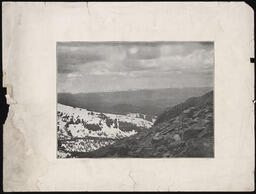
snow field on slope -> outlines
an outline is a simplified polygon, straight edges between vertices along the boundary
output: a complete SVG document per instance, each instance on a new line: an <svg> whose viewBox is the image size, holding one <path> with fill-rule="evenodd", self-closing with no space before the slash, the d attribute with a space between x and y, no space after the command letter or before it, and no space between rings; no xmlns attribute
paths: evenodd
<svg viewBox="0 0 256 194"><path fill-rule="evenodd" d="M67 121L72 117L75 123L77 119L83 120L88 124L94 124L100 126L102 130L93 131L88 129L84 127L82 123L73 124L69 124L68 129L74 137L87 137L85 136L94 137L120 138L128 137L137 133L135 130L127 131L123 131L119 129L119 121L123 122L132 123L138 127L149 128L154 124L152 122L145 120L141 118L135 118L136 115L126 116L128 115L120 115L105 113L102 114L113 120L117 120L118 127L116 129L113 124L108 126L105 120L101 118L102 113L91 111L85 110L87 109L75 108L61 104L57 104L57 111L58 111L64 114L58 117L58 125L60 133L64 136L68 136L67 132L64 129ZM68 117L69 119L63 119L63 117Z"/></svg>

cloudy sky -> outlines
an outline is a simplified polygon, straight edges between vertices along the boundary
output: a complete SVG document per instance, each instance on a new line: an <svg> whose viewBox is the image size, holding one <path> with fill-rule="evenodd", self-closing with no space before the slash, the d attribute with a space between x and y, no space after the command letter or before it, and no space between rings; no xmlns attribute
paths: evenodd
<svg viewBox="0 0 256 194"><path fill-rule="evenodd" d="M78 42L57 42L57 65L58 69L57 82L57 92L85 93L90 92L117 91L140 89L163 88L190 87L196 87L213 86L214 50L213 42L104 42L100 43Z"/></svg>

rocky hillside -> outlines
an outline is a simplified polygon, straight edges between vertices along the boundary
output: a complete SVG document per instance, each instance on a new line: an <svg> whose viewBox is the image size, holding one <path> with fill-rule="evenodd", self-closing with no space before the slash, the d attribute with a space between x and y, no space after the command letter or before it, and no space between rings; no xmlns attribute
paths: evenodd
<svg viewBox="0 0 256 194"><path fill-rule="evenodd" d="M149 129L127 138L116 142L111 145L101 148L95 151L84 153L73 152L72 157L214 157L214 137L213 122L214 124L213 115L213 93L212 91L202 96L190 98L183 103L180 104L166 110L161 114L160 114L153 127Z"/></svg>

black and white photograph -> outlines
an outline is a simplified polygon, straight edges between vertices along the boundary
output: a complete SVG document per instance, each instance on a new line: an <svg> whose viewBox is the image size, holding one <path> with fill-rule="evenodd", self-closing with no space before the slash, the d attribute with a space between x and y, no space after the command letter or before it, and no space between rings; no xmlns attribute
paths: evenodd
<svg viewBox="0 0 256 194"><path fill-rule="evenodd" d="M68 191L81 192L170 192L255 191L255 65L254 10L245 2L140 2L3 2L2 6L3 40L2 51L4 97L8 108L2 132L3 148L3 192L63 192Z"/></svg>
<svg viewBox="0 0 256 194"><path fill-rule="evenodd" d="M96 158L107 157L114 158L123 157L128 158L132 157L141 158L209 157L214 157L214 124L213 90L214 79L213 75L214 65L214 42L57 42L57 121L57 158Z"/></svg>

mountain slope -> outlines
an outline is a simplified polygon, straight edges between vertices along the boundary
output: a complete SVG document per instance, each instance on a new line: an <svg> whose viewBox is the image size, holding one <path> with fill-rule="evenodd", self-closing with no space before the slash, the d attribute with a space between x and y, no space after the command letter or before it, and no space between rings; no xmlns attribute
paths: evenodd
<svg viewBox="0 0 256 194"><path fill-rule="evenodd" d="M166 109L158 118L152 128L142 131L136 135L118 141L112 145L101 148L96 151L84 153L73 153L73 157L214 157L214 141L213 118L213 93L212 91L202 96L188 99L185 102L171 108Z"/></svg>
<svg viewBox="0 0 256 194"><path fill-rule="evenodd" d="M116 140L128 137L134 135L143 130L150 128L154 123L144 119L146 115L137 114L119 115L103 113L99 112L89 111L85 109L69 107L58 103L57 108L57 129L58 145L59 157L67 157L67 153L74 152L86 152L95 150L107 145L113 144Z"/></svg>

